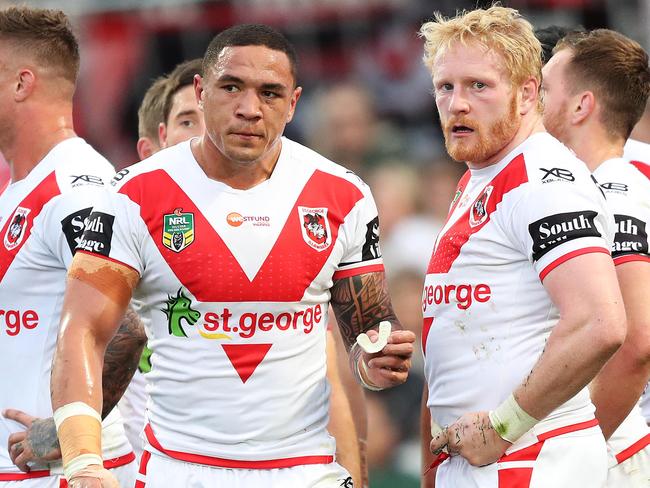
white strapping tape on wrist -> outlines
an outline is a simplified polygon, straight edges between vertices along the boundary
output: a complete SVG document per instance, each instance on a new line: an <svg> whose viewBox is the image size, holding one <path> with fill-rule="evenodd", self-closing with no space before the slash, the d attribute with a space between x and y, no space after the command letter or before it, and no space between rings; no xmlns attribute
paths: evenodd
<svg viewBox="0 0 650 488"><path fill-rule="evenodd" d="M489 419L494 429L501 438L509 442L514 443L540 421L531 416L521 408L512 394L498 407L489 412Z"/></svg>
<svg viewBox="0 0 650 488"><path fill-rule="evenodd" d="M101 416L96 410L89 405L81 401L77 401L61 406L54 412L53 417L57 431L58 431L63 422L70 417L82 415L93 417L101 423Z"/></svg>
<svg viewBox="0 0 650 488"><path fill-rule="evenodd" d="M379 335L377 341L373 343L366 333L359 334L356 339L356 343L367 353L371 354L379 352L387 345L392 329L391 323L387 321L382 321L379 325L379 329L378 331Z"/></svg>
<svg viewBox="0 0 650 488"><path fill-rule="evenodd" d="M94 454L83 454L76 457L67 463L64 467L64 476L69 482L76 473L90 465L98 465L103 468L103 461L100 455Z"/></svg>
<svg viewBox="0 0 650 488"><path fill-rule="evenodd" d="M363 376L359 371L358 373L359 377L362 384L365 388L371 391L382 391L384 388L376 386L376 385L369 383L365 381ZM368 368L364 361L362 357L360 357L356 364L360 363L363 370L367 377L369 377Z"/></svg>

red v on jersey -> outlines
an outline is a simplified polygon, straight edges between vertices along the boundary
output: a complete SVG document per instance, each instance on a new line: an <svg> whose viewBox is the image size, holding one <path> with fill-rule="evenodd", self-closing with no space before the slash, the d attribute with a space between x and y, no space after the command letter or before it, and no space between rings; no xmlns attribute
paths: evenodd
<svg viewBox="0 0 650 488"><path fill-rule="evenodd" d="M14 259L30 236L34 219L39 215L44 205L54 197L60 194L60 190L57 183L55 173L52 172L31 191L16 207L8 216L7 220L0 231L0 281L1 281L12 263ZM25 221L22 225L26 227L22 230L22 236L20 242L14 247L7 249L4 241L18 208L26 209L30 211L24 216Z"/></svg>
<svg viewBox="0 0 650 488"><path fill-rule="evenodd" d="M127 182L120 191L140 206L140 213L159 251L181 283L199 300L205 302L233 302L256 301L297 302L322 269L334 247L340 226L349 212L362 197L362 193L352 184L339 177L317 170L306 183L288 216L283 228L270 252L254 279L250 281L226 244L192 200L164 170L156 170ZM194 213L194 242L180 252L174 252L163 245L163 215L172 213L176 208L181 208L183 213ZM319 253L305 242L302 231L303 222L298 211L298 206L317 208L327 207L332 245Z"/></svg>
<svg viewBox="0 0 650 488"><path fill-rule="evenodd" d="M426 273L447 273L460 253L463 246L473 234L481 230L490 220L491 215L502 200L505 194L524 183L528 181L524 157L520 154L516 157L499 173L491 180L479 194L475 201L439 239L439 243L432 256ZM478 224L471 226L472 213L482 197L485 197L487 191L489 194L483 204L486 218ZM493 187L490 194L488 187Z"/></svg>
<svg viewBox="0 0 650 488"><path fill-rule="evenodd" d="M273 344L222 344L223 349L240 377L243 383L247 381L264 358Z"/></svg>
<svg viewBox="0 0 650 488"><path fill-rule="evenodd" d="M650 165L647 164L642 162L636 161L631 161L631 164L634 166L643 174L649 179L650 179Z"/></svg>
<svg viewBox="0 0 650 488"><path fill-rule="evenodd" d="M490 217L506 193L528 181L525 161L522 154L515 158L498 174L492 179L478 195L474 202L440 238L438 246L433 253L426 274L441 273L447 273L459 255L463 246L473 234L477 232L490 221ZM493 188L484 202L485 219L480 224L472 226L470 222L476 204L488 191L489 186ZM423 351L426 355L426 346L428 334L435 318L426 316L423 320L422 346ZM469 179L469 171L461 180L458 188L464 187ZM450 211L450 218L456 203Z"/></svg>

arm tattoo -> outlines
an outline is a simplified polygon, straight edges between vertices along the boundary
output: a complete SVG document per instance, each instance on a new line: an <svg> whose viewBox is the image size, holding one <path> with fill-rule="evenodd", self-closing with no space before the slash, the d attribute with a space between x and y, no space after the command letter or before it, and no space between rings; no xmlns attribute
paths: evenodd
<svg viewBox="0 0 650 488"><path fill-rule="evenodd" d="M119 329L107 347L104 358L102 382L103 388L103 401L102 418L106 417L119 401L131 380L139 362L142 350L147 340L143 325L136 313L129 306Z"/></svg>
<svg viewBox="0 0 650 488"><path fill-rule="evenodd" d="M47 418L34 420L31 426L28 430L28 441L34 456L40 459L48 459L52 453L60 449L55 423L53 418Z"/></svg>
<svg viewBox="0 0 650 488"><path fill-rule="evenodd" d="M391 322L394 330L402 328L394 313L389 297L386 278L384 272L374 272L350 277L335 281L331 291L331 304L334 312L343 338L348 349L355 343L357 335L368 330L382 321L387 320Z"/></svg>

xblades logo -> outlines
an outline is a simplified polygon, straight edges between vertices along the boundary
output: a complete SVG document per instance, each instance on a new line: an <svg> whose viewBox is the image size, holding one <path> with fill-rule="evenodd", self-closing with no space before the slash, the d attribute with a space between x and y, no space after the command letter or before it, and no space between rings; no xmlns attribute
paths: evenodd
<svg viewBox="0 0 650 488"><path fill-rule="evenodd" d="M565 169L561 168L551 168L550 170L545 168L539 168L544 174L542 177L542 181L545 182L556 181L561 180L573 182L575 178L571 172Z"/></svg>
<svg viewBox="0 0 650 488"><path fill-rule="evenodd" d="M621 183L609 182L600 185L604 190L609 191L627 192L628 190L628 185Z"/></svg>
<svg viewBox="0 0 650 488"><path fill-rule="evenodd" d="M77 186L85 183L92 184L100 186L103 186L103 182L102 178L96 176L90 175L78 175L80 176L73 175L69 175L73 179L70 186Z"/></svg>

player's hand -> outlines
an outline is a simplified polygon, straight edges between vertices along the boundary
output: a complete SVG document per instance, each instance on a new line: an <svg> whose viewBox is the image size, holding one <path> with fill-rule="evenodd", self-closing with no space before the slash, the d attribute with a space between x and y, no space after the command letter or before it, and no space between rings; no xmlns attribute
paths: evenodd
<svg viewBox="0 0 650 488"><path fill-rule="evenodd" d="M439 454L446 445L450 455L459 455L466 459L472 466L483 466L496 462L512 444L500 437L494 429L489 419L488 411L466 414L462 416L433 438L430 444L431 451L435 454Z"/></svg>
<svg viewBox="0 0 650 488"><path fill-rule="evenodd" d="M117 480L111 472L103 467L104 466L94 465L90 465L74 474L68 481L69 488L120 488L119 482Z"/></svg>
<svg viewBox="0 0 650 488"><path fill-rule="evenodd" d="M374 354L370 354L363 351L362 358L367 366L365 373L370 383L380 388L388 388L404 383L407 379L409 370L411 366L411 359L414 349L415 335L412 331L404 330L393 330L390 334L387 345L379 352ZM376 341L379 335L377 331L372 329L366 332L372 343Z"/></svg>
<svg viewBox="0 0 650 488"><path fill-rule="evenodd" d="M8 439L8 451L12 461L22 472L30 472L28 463L43 464L62 458L55 425L53 418L41 419L15 409L8 409L3 412L4 417L15 421L26 427L25 431L11 434Z"/></svg>

